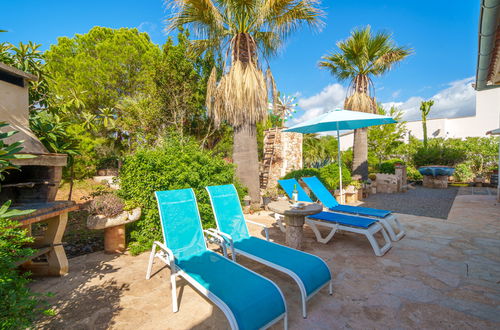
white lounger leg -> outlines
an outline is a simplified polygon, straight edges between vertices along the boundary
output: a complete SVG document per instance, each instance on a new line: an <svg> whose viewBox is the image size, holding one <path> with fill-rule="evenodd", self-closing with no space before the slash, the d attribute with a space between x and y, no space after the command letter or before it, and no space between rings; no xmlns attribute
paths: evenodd
<svg viewBox="0 0 500 330"><path fill-rule="evenodd" d="M149 280L151 276L152 267L153 265L156 252L156 244L153 244L152 250L150 254L148 266L146 277L147 280Z"/></svg>
<svg viewBox="0 0 500 330"><path fill-rule="evenodd" d="M314 233L318 242L325 244L329 242L332 238L338 228L338 225L334 223L328 223L321 221L317 221L307 218L306 218L305 222L310 226ZM327 227L331 229L331 230L327 236L323 238L318 228L318 226Z"/></svg>
<svg viewBox="0 0 500 330"><path fill-rule="evenodd" d="M172 308L174 313L178 312L178 303L177 296L176 281L176 277L177 277L175 272L176 271L171 269L171 283L172 301Z"/></svg>
<svg viewBox="0 0 500 330"><path fill-rule="evenodd" d="M404 229L404 228L395 215L391 214L390 216L385 219L392 231L392 235L389 231L389 233L394 241L400 240L406 233ZM395 227L397 234L395 232L392 227Z"/></svg>
<svg viewBox="0 0 500 330"><path fill-rule="evenodd" d="M277 223L281 231L284 233L286 232L286 229L283 222L284 220L284 216L277 213L274 213L274 216Z"/></svg>
<svg viewBox="0 0 500 330"><path fill-rule="evenodd" d="M375 255L379 256L383 256L391 247L391 242L388 235L384 229L381 224L377 224L373 225L364 232L365 235L371 244L374 251ZM385 245L382 247L380 247L374 236L379 231L381 232L385 241Z"/></svg>

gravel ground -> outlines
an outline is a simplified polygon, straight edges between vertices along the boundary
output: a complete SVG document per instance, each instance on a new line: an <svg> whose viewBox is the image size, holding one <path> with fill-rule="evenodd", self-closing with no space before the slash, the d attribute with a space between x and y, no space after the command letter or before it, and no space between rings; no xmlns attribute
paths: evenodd
<svg viewBox="0 0 500 330"><path fill-rule="evenodd" d="M405 193L387 194L379 194L371 195L361 202L364 202L360 206L390 210L399 213L446 219L459 189L458 187L449 187L446 189L433 189L420 186L415 186L415 188L409 190Z"/></svg>

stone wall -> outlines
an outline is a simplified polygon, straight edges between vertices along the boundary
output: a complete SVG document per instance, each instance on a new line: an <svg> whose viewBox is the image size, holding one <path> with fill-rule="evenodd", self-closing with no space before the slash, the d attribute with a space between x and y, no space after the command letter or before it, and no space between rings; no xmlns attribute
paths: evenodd
<svg viewBox="0 0 500 330"><path fill-rule="evenodd" d="M293 170L300 169L302 168L302 145L303 135L300 133L282 132L282 129L278 129L276 133L274 149L274 154L269 177L268 188L272 188L277 186L277 180L284 176L287 173ZM268 135L270 131L275 132L275 128L264 132L264 145L269 138Z"/></svg>

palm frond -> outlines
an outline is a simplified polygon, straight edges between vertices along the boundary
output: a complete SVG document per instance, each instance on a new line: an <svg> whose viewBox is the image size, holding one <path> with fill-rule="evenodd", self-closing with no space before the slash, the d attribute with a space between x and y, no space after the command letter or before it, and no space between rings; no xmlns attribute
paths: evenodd
<svg viewBox="0 0 500 330"><path fill-rule="evenodd" d="M323 18L325 15L324 11L319 7L320 1L316 0L270 0L265 2L266 5L262 7L260 15L262 24L279 34L282 38L286 38L291 33L295 31L300 27L305 24L314 29L319 29L324 25Z"/></svg>
<svg viewBox="0 0 500 330"><path fill-rule="evenodd" d="M184 26L188 27L191 31L199 37L204 38L217 34L217 32L223 29L224 22L222 13L212 0L166 0L165 3L167 7L171 10L171 16L166 19L166 32L170 32L180 27Z"/></svg>
<svg viewBox="0 0 500 330"><path fill-rule="evenodd" d="M215 89L210 94L212 102L207 101L209 115L214 119L214 124L219 125L224 120L234 127L238 127L245 123L254 123L262 121L267 117L267 90L264 76L259 68L253 63L243 63L237 60L230 68L228 73L223 76Z"/></svg>

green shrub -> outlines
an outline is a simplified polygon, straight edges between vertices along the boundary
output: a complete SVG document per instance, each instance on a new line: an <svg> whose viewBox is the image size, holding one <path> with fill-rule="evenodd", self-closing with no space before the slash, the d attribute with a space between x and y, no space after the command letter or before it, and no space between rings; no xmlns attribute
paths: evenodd
<svg viewBox="0 0 500 330"><path fill-rule="evenodd" d="M426 148L422 147L417 149L413 157L413 162L417 167L422 166L431 165L435 165L454 166L464 160L466 156L463 149L456 148L442 144L440 145L435 145L429 146Z"/></svg>
<svg viewBox="0 0 500 330"><path fill-rule="evenodd" d="M320 176L320 170L315 168L305 168L303 169L295 170L288 173L282 178L285 179L291 179L293 178L298 180L302 178L303 177Z"/></svg>
<svg viewBox="0 0 500 330"><path fill-rule="evenodd" d="M470 164L466 162L467 163L463 163L459 164L455 167L455 171L453 175L456 181L463 182L469 182L473 180L475 176Z"/></svg>
<svg viewBox="0 0 500 330"><path fill-rule="evenodd" d="M320 179L326 186L330 190L334 190L339 188L339 167L337 163L332 163L320 169ZM342 167L342 180L343 186L347 186L352 180L350 171L344 164Z"/></svg>
<svg viewBox="0 0 500 330"><path fill-rule="evenodd" d="M423 178L422 174L414 167L412 166L408 166L407 169L407 179L411 181L421 181Z"/></svg>
<svg viewBox="0 0 500 330"><path fill-rule="evenodd" d="M128 202L132 202L142 207L142 214L141 219L132 224L130 234L131 242L130 247L131 253L136 254L151 248L153 240L162 240L162 234L156 200L154 195L154 191L189 188L193 188L197 198L200 213L204 227L211 227L215 225L209 198L204 187L211 185L217 185L234 183L234 166L226 163L222 158L214 156L212 152L200 149L198 145L192 142L180 143L176 138L155 149L141 150L125 158L119 175L121 189L118 194ZM241 198L246 194L240 184L235 183Z"/></svg>
<svg viewBox="0 0 500 330"><path fill-rule="evenodd" d="M34 250L26 247L26 245L34 241L33 237L29 237L26 229L20 227L18 222L8 219L8 217L18 216L32 211L20 211L9 209L10 202L6 202L0 208L0 299L2 306L0 309L0 329L21 329L30 328L41 313L52 315L53 311L44 309L45 304L40 298L40 294L32 293L27 285L30 281L27 273L22 273L17 270L17 262L26 258L34 253Z"/></svg>
<svg viewBox="0 0 500 330"><path fill-rule="evenodd" d="M398 158L394 158L389 160L388 160L381 163L379 167L379 171L380 173L393 174L395 173L395 164L400 163L400 164L404 164L406 163L402 160Z"/></svg>

